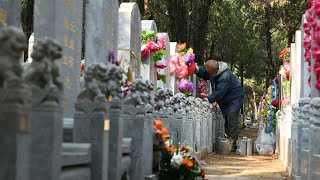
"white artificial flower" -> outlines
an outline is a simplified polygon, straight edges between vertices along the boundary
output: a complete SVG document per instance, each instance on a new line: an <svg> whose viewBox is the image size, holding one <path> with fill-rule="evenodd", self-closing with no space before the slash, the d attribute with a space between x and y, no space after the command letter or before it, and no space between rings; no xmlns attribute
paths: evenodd
<svg viewBox="0 0 320 180"><path fill-rule="evenodd" d="M176 167L174 168L178 168L182 165L183 161L183 157L179 154L177 154L175 153L172 158L171 161L171 166Z"/></svg>

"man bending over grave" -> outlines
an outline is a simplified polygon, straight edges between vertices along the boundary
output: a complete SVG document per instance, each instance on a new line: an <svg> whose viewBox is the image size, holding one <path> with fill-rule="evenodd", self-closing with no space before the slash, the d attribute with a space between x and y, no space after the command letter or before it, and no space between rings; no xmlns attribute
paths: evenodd
<svg viewBox="0 0 320 180"><path fill-rule="evenodd" d="M236 148L236 141L238 137L239 125L238 127L239 121L240 110L243 104L244 92L243 88L237 78L231 71L228 67L227 63L213 60L208 60L205 64L205 66L200 67L196 67L196 74L197 76L206 80L210 80L212 88L212 94L208 95L207 100L214 106L218 104L222 112L225 119L225 133L234 140L233 149L234 152Z"/></svg>

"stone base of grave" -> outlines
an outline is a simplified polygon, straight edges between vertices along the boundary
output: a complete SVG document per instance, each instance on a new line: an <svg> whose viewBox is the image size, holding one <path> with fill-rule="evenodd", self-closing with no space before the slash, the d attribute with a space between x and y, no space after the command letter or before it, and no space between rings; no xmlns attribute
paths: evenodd
<svg viewBox="0 0 320 180"><path fill-rule="evenodd" d="M301 176L296 175L292 174L291 175L291 179L294 180L301 180Z"/></svg>
<svg viewBox="0 0 320 180"><path fill-rule="evenodd" d="M197 159L201 159L201 152L196 152L195 155Z"/></svg>
<svg viewBox="0 0 320 180"><path fill-rule="evenodd" d="M202 150L201 151L201 159L207 158L206 157L208 154L208 149L206 148Z"/></svg>
<svg viewBox="0 0 320 180"><path fill-rule="evenodd" d="M213 151L213 145L209 145L208 148L208 153L212 153Z"/></svg>
<svg viewBox="0 0 320 180"><path fill-rule="evenodd" d="M155 174L151 175L145 176L145 180L159 180L159 175L158 174Z"/></svg>
<svg viewBox="0 0 320 180"><path fill-rule="evenodd" d="M320 179L320 155L318 154L316 154L312 156L313 160L312 169L311 168L312 178L314 179L318 179L316 180Z"/></svg>

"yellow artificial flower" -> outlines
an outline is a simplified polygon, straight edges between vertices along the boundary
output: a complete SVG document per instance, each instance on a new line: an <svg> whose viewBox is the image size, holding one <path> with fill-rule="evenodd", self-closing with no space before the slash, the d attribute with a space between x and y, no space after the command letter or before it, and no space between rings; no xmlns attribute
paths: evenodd
<svg viewBox="0 0 320 180"><path fill-rule="evenodd" d="M193 49L191 48L189 48L187 52L187 53L192 54L193 54Z"/></svg>

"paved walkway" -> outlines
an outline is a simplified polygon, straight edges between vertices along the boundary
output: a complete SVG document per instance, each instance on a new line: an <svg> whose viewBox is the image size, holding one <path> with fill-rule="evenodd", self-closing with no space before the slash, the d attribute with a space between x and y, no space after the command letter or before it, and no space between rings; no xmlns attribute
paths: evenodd
<svg viewBox="0 0 320 180"><path fill-rule="evenodd" d="M281 165L281 161L275 156L261 156L257 155L251 156L241 156L233 154L229 155L221 155L213 153L209 155L205 160L206 164L205 169L207 179L212 180L262 180L282 180L289 179L285 172L285 168ZM248 131L243 129L239 132L239 137L245 136L251 138L255 138L257 135L257 129L253 129Z"/></svg>

